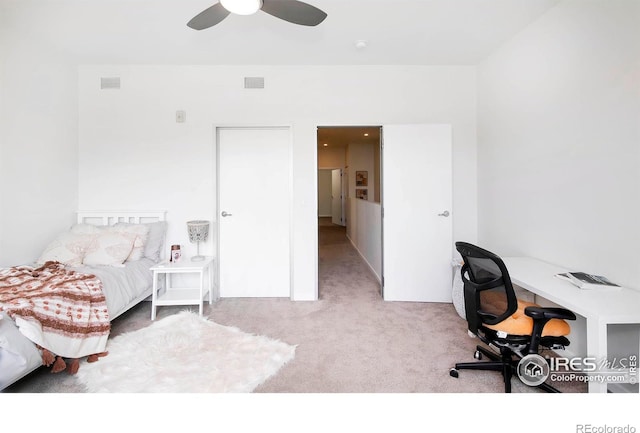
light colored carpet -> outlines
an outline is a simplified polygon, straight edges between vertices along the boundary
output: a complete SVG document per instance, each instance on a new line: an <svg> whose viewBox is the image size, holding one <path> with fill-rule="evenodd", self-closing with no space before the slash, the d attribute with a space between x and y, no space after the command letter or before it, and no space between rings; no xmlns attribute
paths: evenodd
<svg viewBox="0 0 640 433"><path fill-rule="evenodd" d="M250 392L274 374L295 356L295 347L263 336L247 334L236 328L219 325L190 311L184 311L159 320L145 328L120 335L110 340L107 346L108 355L93 363L83 363L76 377L90 392L158 392L162 393L183 392L199 393Z"/></svg>

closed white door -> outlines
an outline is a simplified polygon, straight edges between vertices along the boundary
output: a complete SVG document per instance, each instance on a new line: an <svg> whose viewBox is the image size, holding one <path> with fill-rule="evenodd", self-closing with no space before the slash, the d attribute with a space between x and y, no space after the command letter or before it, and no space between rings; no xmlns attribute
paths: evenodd
<svg viewBox="0 0 640 433"><path fill-rule="evenodd" d="M382 180L383 224L383 296L386 301L452 302L452 269L451 264L453 249L452 218L452 137L450 125L384 125L383 130L383 167Z"/></svg>
<svg viewBox="0 0 640 433"><path fill-rule="evenodd" d="M291 137L289 128L217 128L218 253L220 297L290 297L290 200L291 196L290 173L290 153Z"/></svg>
<svg viewBox="0 0 640 433"><path fill-rule="evenodd" d="M335 169L331 171L332 183L332 223L338 225L343 225L343 199L342 176L342 169Z"/></svg>

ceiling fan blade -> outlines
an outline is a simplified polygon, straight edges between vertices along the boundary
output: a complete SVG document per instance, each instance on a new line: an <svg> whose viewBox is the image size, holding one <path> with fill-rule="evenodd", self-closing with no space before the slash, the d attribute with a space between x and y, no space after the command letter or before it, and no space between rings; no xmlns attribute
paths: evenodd
<svg viewBox="0 0 640 433"><path fill-rule="evenodd" d="M271 15L289 22L296 24L308 26L315 26L321 23L328 15L321 10L304 2L296 0L263 0L262 10Z"/></svg>
<svg viewBox="0 0 640 433"><path fill-rule="evenodd" d="M196 30L202 30L213 26L219 23L231 13L225 9L220 3L218 3L206 9L202 12L190 20L187 24L187 26Z"/></svg>

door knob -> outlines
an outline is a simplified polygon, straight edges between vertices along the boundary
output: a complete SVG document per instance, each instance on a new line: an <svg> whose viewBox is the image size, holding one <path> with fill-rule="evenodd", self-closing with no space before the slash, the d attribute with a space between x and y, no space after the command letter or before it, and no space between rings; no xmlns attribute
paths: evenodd
<svg viewBox="0 0 640 433"><path fill-rule="evenodd" d="M443 213L439 213L438 216L449 217L450 214L449 211L445 210Z"/></svg>
<svg viewBox="0 0 640 433"><path fill-rule="evenodd" d="M224 210L221 214L222 217L225 217L232 216L232 214L228 213L225 211Z"/></svg>

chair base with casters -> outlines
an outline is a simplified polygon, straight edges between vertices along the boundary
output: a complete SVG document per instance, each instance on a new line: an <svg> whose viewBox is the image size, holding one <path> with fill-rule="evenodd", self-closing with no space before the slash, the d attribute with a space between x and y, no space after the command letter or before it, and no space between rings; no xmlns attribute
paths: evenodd
<svg viewBox="0 0 640 433"><path fill-rule="evenodd" d="M566 336L571 330L566 320L575 320L576 316L571 311L561 308L545 308L533 303L519 301L516 297L507 269L500 257L477 246L463 242L456 242L456 248L461 255L464 263L461 272L464 285L464 296L466 317L469 333L479 338L487 347L478 345L474 356L479 362L456 363L450 371L450 377L459 378L459 370L484 370L500 372L504 381L504 389L507 393L511 392L511 380L515 375L528 385L537 387L545 392L561 392L543 381L547 376L541 372L548 367L544 358L540 356L539 351L562 349L570 344ZM532 364L535 369L532 381L529 370ZM524 362L518 375L518 369L523 358ZM481 361L484 355L489 361Z"/></svg>
<svg viewBox="0 0 640 433"><path fill-rule="evenodd" d="M470 362L456 363L454 367L449 370L450 377L459 378L459 370L474 370L495 371L501 373L504 381L504 393L510 393L512 388L511 383L512 378L517 375L517 368L522 356L518 353L516 353L508 347L495 347L499 352L495 352L483 346L478 345L474 354L474 358L479 361L475 362ZM550 393L561 393L558 389L546 383L542 383L536 387ZM553 348L565 348L559 344ZM484 356L490 360L481 362Z"/></svg>

